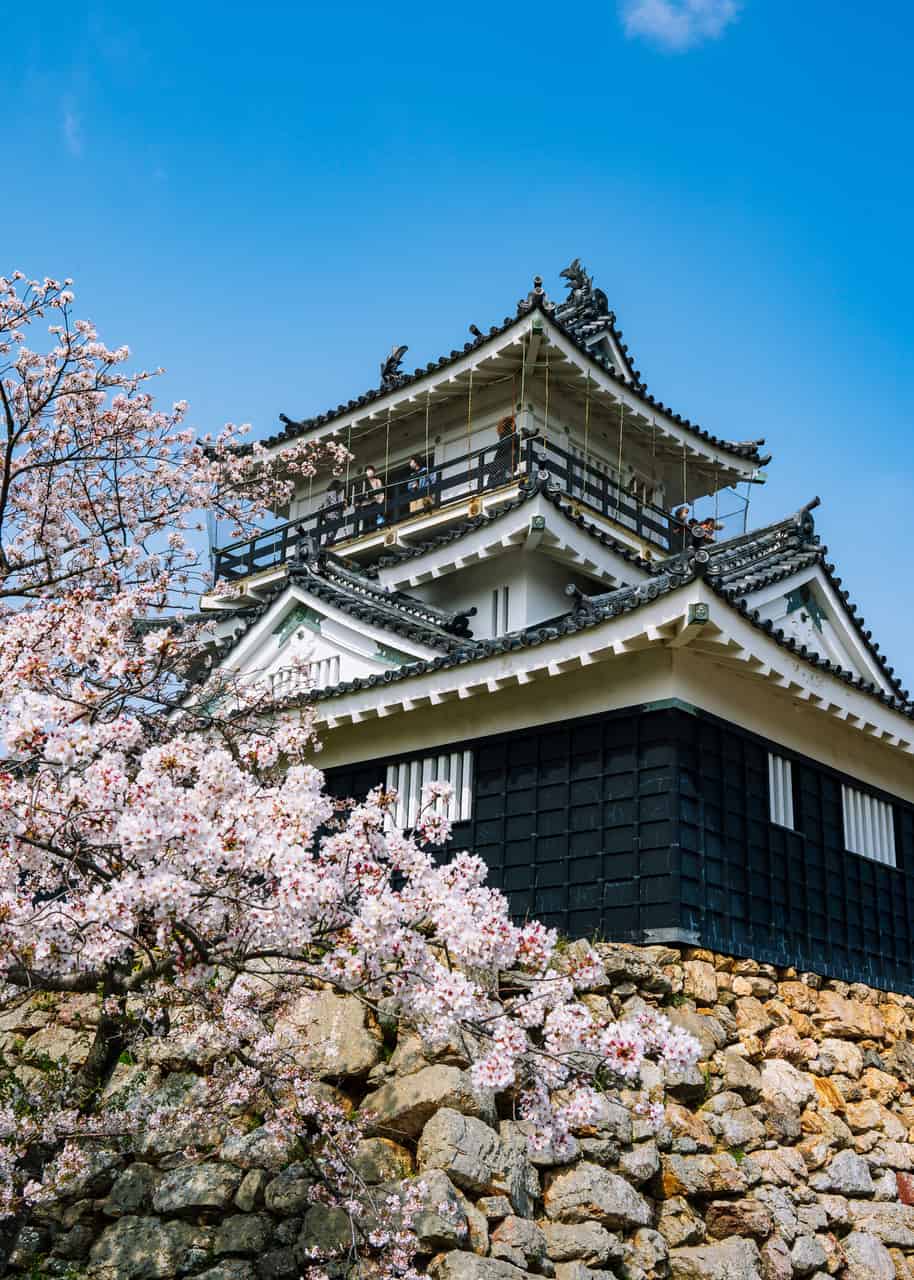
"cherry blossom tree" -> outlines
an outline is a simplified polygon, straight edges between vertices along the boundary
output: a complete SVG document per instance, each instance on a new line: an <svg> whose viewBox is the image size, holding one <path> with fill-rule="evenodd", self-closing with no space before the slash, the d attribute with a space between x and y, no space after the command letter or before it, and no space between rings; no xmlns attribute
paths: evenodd
<svg viewBox="0 0 914 1280"><path fill-rule="evenodd" d="M431 1043L460 1039L477 1085L506 1094L539 1141L566 1146L571 1128L588 1117L606 1083L635 1083L645 1055L681 1067L696 1059L695 1042L650 1010L622 1023L602 1019L578 996L604 977L585 951L573 964L558 955L556 934L537 923L513 924L504 897L486 884L485 864L469 852L442 861L435 853L449 841L445 787L433 783L415 832L403 834L392 825L393 796L380 790L341 809L325 792L309 711L275 720L255 689L231 687L206 670L210 639L204 620L167 611L204 580L192 533L214 504L242 530L286 502L298 477L341 464L345 454L300 447L273 461L232 428L201 444L183 425L184 405L162 414L147 391L150 375L123 373L126 350L104 347L90 324L72 320L68 285L0 279L0 401L6 430L0 473L0 1010L38 992L96 997L100 1008L91 1050L81 1070L40 1088L8 1071L0 1091L0 1211L22 1212L78 1171L87 1141L182 1119L144 1109L142 1097L115 1111L97 1104L117 1057L169 1029L216 1039L221 1049L206 1107L241 1112L255 1099L275 1130L307 1137L336 1196L352 1206L360 1193L348 1158L358 1127L316 1091L278 1028L290 1003L318 986L343 992L417 1029ZM408 1232L374 1223L367 1246L383 1252L391 1274L409 1268ZM45 316L53 320L43 355L26 346L27 331ZM50 1154L36 1170L34 1151Z"/></svg>

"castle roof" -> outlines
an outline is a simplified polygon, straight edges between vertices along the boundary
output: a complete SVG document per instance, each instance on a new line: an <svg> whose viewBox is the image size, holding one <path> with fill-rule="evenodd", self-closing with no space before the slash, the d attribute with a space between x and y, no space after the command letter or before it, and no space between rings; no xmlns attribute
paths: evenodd
<svg viewBox="0 0 914 1280"><path fill-rule="evenodd" d="M256 606L221 615L237 622L230 637L219 644L219 656L223 661L273 604L296 586L361 622L437 651L437 656L418 658L383 673L355 678L297 695L297 701L324 702L353 692L544 645L599 626L701 580L718 597L795 658L914 720L914 702L886 661L826 558L828 552L816 533L812 513L818 498L781 520L718 543L672 555L658 561L645 561L577 513L565 497L538 485L495 514L473 518L428 544L389 553L374 566L363 570L326 552L289 565L283 578L269 588ZM377 580L379 568L459 539L484 526L501 520L539 493L600 544L624 556L641 579L593 596L569 586L570 608L545 622L492 639L475 638L469 633L469 613L450 613L423 603L408 592L381 587ZM868 656L870 676L847 668L791 635L766 616L758 601L767 589L815 569L840 606L842 620Z"/></svg>
<svg viewBox="0 0 914 1280"><path fill-rule="evenodd" d="M762 467L770 460L770 455L761 455L764 440L734 441L721 438L673 410L649 392L639 370L635 369L603 290L598 290L576 261L562 273L569 279L569 296L557 306L548 299L538 276L530 293L517 304L516 312L484 333L472 325L473 339L408 374L399 370L406 346L396 347L382 366L381 384L344 403L316 415L296 420L280 414L284 429L261 442L267 447L279 447L303 436L322 434L339 421L362 411L377 416L402 391L412 389L447 372L450 377L456 364L528 329L532 318L540 317L544 326L569 344L583 366L595 371L629 393L643 414L661 414L694 441L708 445L733 458Z"/></svg>

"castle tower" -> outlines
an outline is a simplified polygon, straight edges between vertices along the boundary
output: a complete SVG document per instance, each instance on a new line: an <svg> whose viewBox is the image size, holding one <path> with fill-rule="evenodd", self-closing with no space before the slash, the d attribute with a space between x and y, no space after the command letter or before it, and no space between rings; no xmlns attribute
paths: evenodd
<svg viewBox="0 0 914 1280"><path fill-rule="evenodd" d="M483 855L517 915L534 915L568 933L642 942L680 940L898 990L914 991L914 707L842 589L813 525L816 500L772 525L750 528L747 496L764 478L763 441L736 442L716 437L650 395L601 292L576 259L564 272L569 296L553 305L538 280L505 321L411 375L402 371L402 345L382 363L380 386L328 412L284 425L266 446L277 449L298 438L341 440L354 456L339 492L301 488L275 530L215 550L217 584L205 604L217 613L222 668L268 687L280 717L309 701L317 710L330 783L343 796L383 783L399 791L398 823L413 824L425 782L450 780L455 844Z"/></svg>

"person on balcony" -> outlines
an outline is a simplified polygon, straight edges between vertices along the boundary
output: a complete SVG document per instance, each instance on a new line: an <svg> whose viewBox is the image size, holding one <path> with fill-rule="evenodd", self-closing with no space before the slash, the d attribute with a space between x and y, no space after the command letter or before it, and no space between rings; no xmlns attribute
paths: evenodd
<svg viewBox="0 0 914 1280"><path fill-rule="evenodd" d="M676 508L673 513L674 526L671 532L672 549L678 551L686 550L693 545L693 534L696 527L696 521L691 517L690 506L683 504Z"/></svg>
<svg viewBox="0 0 914 1280"><path fill-rule="evenodd" d="M507 483L513 477L517 464L517 455L518 437L514 415L508 415L500 420L497 425L498 442L488 472L487 483L490 488L498 487Z"/></svg>
<svg viewBox="0 0 914 1280"><path fill-rule="evenodd" d="M344 494L342 481L334 477L330 483L326 492L318 507L318 527L321 545L328 545L335 540L342 522L344 513Z"/></svg>
<svg viewBox="0 0 914 1280"><path fill-rule="evenodd" d="M724 528L724 525L713 517L707 517L696 524L693 532L693 536L700 536L703 541L708 542L712 542L716 540L716 533Z"/></svg>
<svg viewBox="0 0 914 1280"><path fill-rule="evenodd" d="M407 490L410 496L409 509L411 513L421 512L430 508L432 504L429 494L430 478L427 465L419 456L413 455L408 459L409 478L407 482Z"/></svg>
<svg viewBox="0 0 914 1280"><path fill-rule="evenodd" d="M372 464L365 467L365 483L358 501L361 518L361 526L362 532L368 532L373 528L382 527L385 523L385 487Z"/></svg>

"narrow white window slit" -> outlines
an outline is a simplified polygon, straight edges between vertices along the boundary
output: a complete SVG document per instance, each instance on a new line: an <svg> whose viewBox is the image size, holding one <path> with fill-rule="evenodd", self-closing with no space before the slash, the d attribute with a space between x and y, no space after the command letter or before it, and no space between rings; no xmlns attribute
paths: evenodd
<svg viewBox="0 0 914 1280"><path fill-rule="evenodd" d="M847 850L889 866L896 867L896 857L893 809L891 805L867 793L846 785L842 785L842 797L844 828L844 842Z"/></svg>
<svg viewBox="0 0 914 1280"><path fill-rule="evenodd" d="M769 773L769 790L770 822L795 830L794 821L792 767L790 761L773 753L768 754Z"/></svg>
<svg viewBox="0 0 914 1280"><path fill-rule="evenodd" d="M472 816L472 799L473 752L468 750L391 763L386 768L385 787L398 793L397 805L389 820L390 826L401 830L415 826L422 806L423 789L431 782L447 782L452 789L449 802L440 797L435 803L435 811L453 822L466 821Z"/></svg>

